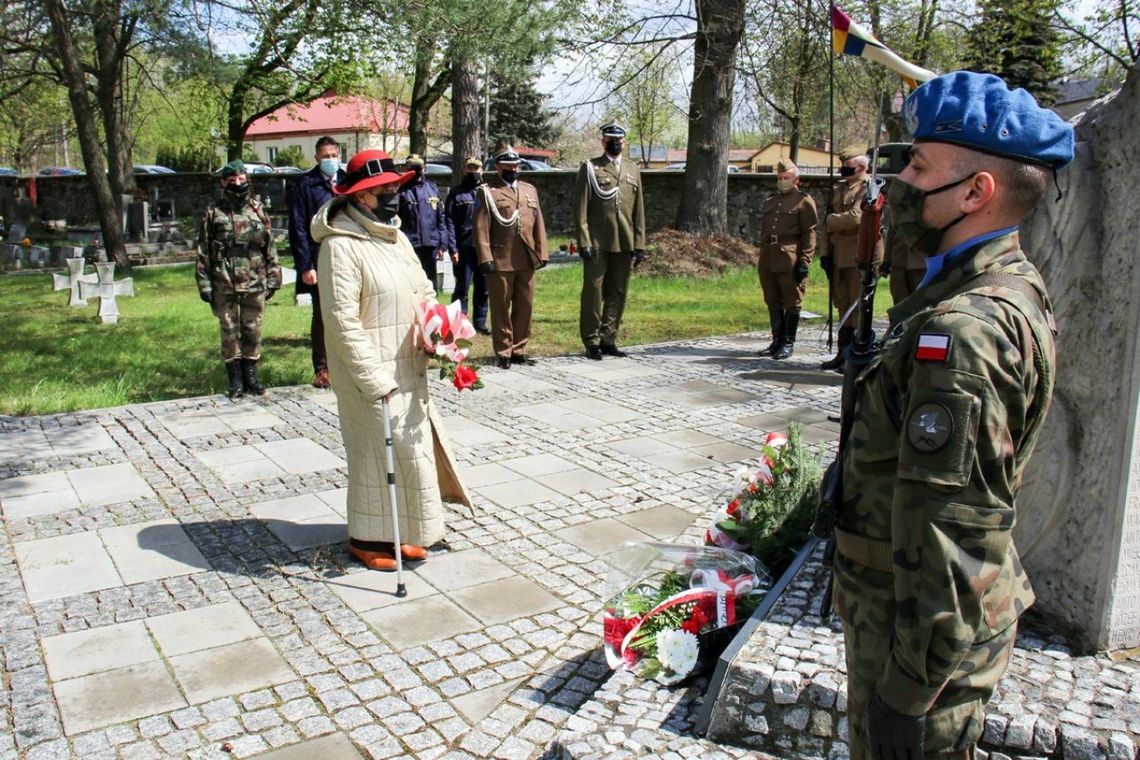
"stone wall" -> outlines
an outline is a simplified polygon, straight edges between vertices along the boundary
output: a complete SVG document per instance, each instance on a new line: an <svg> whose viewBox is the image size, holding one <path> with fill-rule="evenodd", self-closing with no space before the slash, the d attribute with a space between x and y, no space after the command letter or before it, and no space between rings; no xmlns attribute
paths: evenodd
<svg viewBox="0 0 1140 760"><path fill-rule="evenodd" d="M66 219L70 226L95 226L96 222L94 203L85 176L35 177L39 204L38 217L42 219ZM217 182L205 173L184 173L173 175L141 175L137 176L140 198L173 200L177 215L198 217L216 194ZM758 240L760 223L759 209L765 197L775 191L775 176L770 174L729 174L727 178L729 232L751 241ZM539 191L548 236L572 236L574 195L576 171L571 170L523 173L523 179L534 184ZM682 172L651 171L643 173L646 203L646 230L650 232L674 225L683 190L684 176ZM251 175L254 193L268 199L273 215L285 215L295 175L275 176ZM5 218L14 220L27 215L28 210L20 211L15 200L19 187L26 185L27 178L0 178L0 192L6 200L4 206ZM804 176L802 186L814 196L822 214L830 181L826 177ZM445 192L451 178L433 179Z"/></svg>

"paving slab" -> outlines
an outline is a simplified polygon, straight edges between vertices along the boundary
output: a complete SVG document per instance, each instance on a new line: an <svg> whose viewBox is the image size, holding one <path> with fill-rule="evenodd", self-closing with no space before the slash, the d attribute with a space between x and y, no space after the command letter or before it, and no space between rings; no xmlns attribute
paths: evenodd
<svg viewBox="0 0 1140 760"><path fill-rule="evenodd" d="M116 587L123 583L97 534L93 532L67 535L18 543L14 545L28 601L35 602Z"/></svg>
<svg viewBox="0 0 1140 760"><path fill-rule="evenodd" d="M146 619L145 624L164 655L169 658L175 656L235 643L260 636L262 632L238 602L228 602Z"/></svg>
<svg viewBox="0 0 1140 760"><path fill-rule="evenodd" d="M368 611L361 615L362 619L369 623L378 634L394 646L403 649L422 645L481 628L480 621L446 598L438 594L423 597Z"/></svg>
<svg viewBox="0 0 1140 760"><path fill-rule="evenodd" d="M513 679L492 687L477 690L452 698L451 702L464 717L474 725L479 723L507 699L523 680Z"/></svg>
<svg viewBox="0 0 1140 760"><path fill-rule="evenodd" d="M104 627L45 637L42 642L48 672L53 682L160 660L160 656L151 640L145 623L139 620Z"/></svg>
<svg viewBox="0 0 1140 760"><path fill-rule="evenodd" d="M509 436L491 427L458 415L444 415L443 420L443 425L450 439L463 446L477 446L510 440Z"/></svg>
<svg viewBox="0 0 1140 760"><path fill-rule="evenodd" d="M166 658L170 667L190 704L198 704L226 696L234 695L287 682L297 677L266 638L258 638Z"/></svg>
<svg viewBox="0 0 1140 760"><path fill-rule="evenodd" d="M71 736L95 729L173 710L188 705L163 662L147 662L127 667L57 682L53 686L65 732Z"/></svg>
<svg viewBox="0 0 1140 760"><path fill-rule="evenodd" d="M254 756L258 760L360 760L365 757L360 753L352 742L342 732L318 738L301 742Z"/></svg>
<svg viewBox="0 0 1140 760"><path fill-rule="evenodd" d="M77 470L70 470L66 473L82 504L86 506L99 506L130 501L140 498L150 498L154 496L154 492L130 462L119 464L93 467Z"/></svg>
<svg viewBox="0 0 1140 760"><path fill-rule="evenodd" d="M454 552L429 559L415 572L440 591L448 592L468 587L491 580L515 576L515 571L485 551L476 548L463 551Z"/></svg>
<svg viewBox="0 0 1140 760"><path fill-rule="evenodd" d="M124 583L130 584L205 571L211 569L209 563L189 538L181 526L175 520L160 520L149 522L103 529L99 532L107 551Z"/></svg>
<svg viewBox="0 0 1140 760"><path fill-rule="evenodd" d="M683 533L696 521L701 518L685 510L669 505L663 505L638 511L631 511L617 518L617 519L638 531L644 532L656 540L662 541L671 539Z"/></svg>
<svg viewBox="0 0 1140 760"><path fill-rule="evenodd" d="M439 591L416 572L411 571L410 562L404 568L405 597L396 597L397 577L396 573L364 570L349 573L327 581L328 588L341 599L351 609L357 612L364 612L435 595ZM422 564L426 565L436 561L434 557Z"/></svg>
<svg viewBox="0 0 1140 760"><path fill-rule="evenodd" d="M629 540L650 540L650 535L614 518L604 518L554 531L554 535L572 545L594 556L602 556Z"/></svg>
<svg viewBox="0 0 1140 760"><path fill-rule="evenodd" d="M557 492L528 479L520 479L511 481L483 486L476 489L481 495L501 506L510 508L522 505L528 505L550 500L560 496Z"/></svg>
<svg viewBox="0 0 1140 760"><path fill-rule="evenodd" d="M44 436L51 447L54 455L60 457L70 457L118 449L114 440L102 426L95 424L84 425L45 429Z"/></svg>
<svg viewBox="0 0 1140 760"><path fill-rule="evenodd" d="M489 625L498 624L552 610L562 606L561 601L530 579L514 576L457 590L450 595L453 600L483 623Z"/></svg>
<svg viewBox="0 0 1140 760"><path fill-rule="evenodd" d="M547 474L535 477L535 481L565 496L573 496L580 493L605 490L614 487L617 483L603 475L587 470L575 467L569 470Z"/></svg>

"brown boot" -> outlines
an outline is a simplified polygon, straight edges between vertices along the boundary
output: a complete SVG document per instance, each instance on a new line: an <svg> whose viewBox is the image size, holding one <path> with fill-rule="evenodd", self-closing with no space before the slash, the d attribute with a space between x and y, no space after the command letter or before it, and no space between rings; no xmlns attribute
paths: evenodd
<svg viewBox="0 0 1140 760"><path fill-rule="evenodd" d="M312 383L313 387L320 389L328 389L330 385L328 370L323 368L318 370Z"/></svg>

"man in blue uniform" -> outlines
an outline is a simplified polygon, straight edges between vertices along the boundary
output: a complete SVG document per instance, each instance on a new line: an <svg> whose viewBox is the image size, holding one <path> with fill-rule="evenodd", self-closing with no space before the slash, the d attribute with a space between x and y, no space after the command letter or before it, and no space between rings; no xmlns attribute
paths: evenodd
<svg viewBox="0 0 1140 760"><path fill-rule="evenodd" d="M414 177L403 185L399 192L399 217L401 221L401 230L410 241L428 278L439 288L436 278L437 272L437 261L441 260L445 252L456 247L451 238L441 194L437 186L424 177L424 161L419 155L410 154L405 162L405 171L415 172Z"/></svg>
<svg viewBox="0 0 1140 760"><path fill-rule="evenodd" d="M490 335L491 331L486 325L489 308L488 290L485 275L478 266L473 229L476 194L482 182L482 161L476 157L467 157L464 163L464 176L460 184L451 189L445 203L445 211L454 247L450 250L456 282L451 301L461 302L463 312L471 317L476 331L484 335ZM469 305L468 294L473 284L474 291L473 300Z"/></svg>

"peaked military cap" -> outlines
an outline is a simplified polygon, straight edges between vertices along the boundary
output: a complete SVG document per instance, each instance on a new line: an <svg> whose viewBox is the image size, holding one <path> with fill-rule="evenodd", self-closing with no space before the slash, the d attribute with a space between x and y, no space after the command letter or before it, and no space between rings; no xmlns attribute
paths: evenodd
<svg viewBox="0 0 1140 760"><path fill-rule="evenodd" d="M777 173L781 173L799 168L791 161L790 158L781 157L777 160L776 167Z"/></svg>
<svg viewBox="0 0 1140 760"><path fill-rule="evenodd" d="M410 154L405 160L405 166L424 166L424 159L420 155L416 154Z"/></svg>
<svg viewBox="0 0 1140 760"><path fill-rule="evenodd" d="M904 119L915 140L945 142L1020 161L1060 169L1072 160L1074 148L1073 128L1054 112L1039 105L1031 94L1020 88L1011 90L998 76L966 71L957 71L931 79L909 95L903 106Z"/></svg>
<svg viewBox="0 0 1140 760"><path fill-rule="evenodd" d="M464 166L468 167L483 168L483 163L479 158L475 156L470 156L464 159Z"/></svg>
<svg viewBox="0 0 1140 760"><path fill-rule="evenodd" d="M602 136L606 138L625 138L627 134L626 129L615 121L612 121L601 127Z"/></svg>
<svg viewBox="0 0 1140 760"><path fill-rule="evenodd" d="M214 177L222 179L245 173L246 169L243 160L237 159L226 164L212 174Z"/></svg>
<svg viewBox="0 0 1140 760"><path fill-rule="evenodd" d="M510 163L519 163L520 157L513 147L508 144L499 148L495 156L495 160L497 164Z"/></svg>

